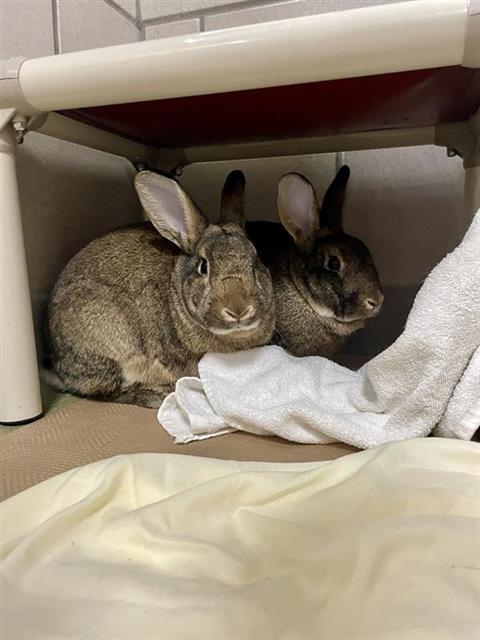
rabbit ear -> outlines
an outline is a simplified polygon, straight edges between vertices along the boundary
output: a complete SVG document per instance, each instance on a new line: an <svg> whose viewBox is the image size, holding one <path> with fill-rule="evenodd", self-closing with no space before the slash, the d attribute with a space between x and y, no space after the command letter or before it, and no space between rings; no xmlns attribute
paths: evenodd
<svg viewBox="0 0 480 640"><path fill-rule="evenodd" d="M307 252L311 250L316 239L320 232L318 214L318 205L313 187L307 179L299 174L291 173L282 177L279 182L277 200L278 211L282 224L292 237L300 251Z"/></svg>
<svg viewBox="0 0 480 640"><path fill-rule="evenodd" d="M227 177L222 191L221 200L221 210L220 223L235 223L241 226L244 226L244 204L245 176L240 170L234 170Z"/></svg>
<svg viewBox="0 0 480 640"><path fill-rule="evenodd" d="M350 170L347 165L343 165L340 169L327 190L324 197L320 214L321 225L326 227L331 231L343 231L343 226L342 216L347 184L350 174Z"/></svg>
<svg viewBox="0 0 480 640"><path fill-rule="evenodd" d="M135 187L143 207L150 220L161 235L175 244L188 254L192 253L204 232L208 224L188 195L174 179L149 171L140 171L135 178Z"/></svg>

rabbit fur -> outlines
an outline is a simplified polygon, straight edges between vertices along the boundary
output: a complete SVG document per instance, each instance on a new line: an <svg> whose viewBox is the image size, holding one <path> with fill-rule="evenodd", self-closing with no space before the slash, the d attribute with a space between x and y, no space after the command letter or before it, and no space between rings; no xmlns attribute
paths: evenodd
<svg viewBox="0 0 480 640"><path fill-rule="evenodd" d="M277 200L278 213L282 224L267 222L252 222L247 224L247 233L255 245L260 256L271 272L273 283L276 312L276 329L273 342L282 346L295 356L323 355L328 357L335 353L349 336L364 326L365 322L380 311L384 298L375 264L368 249L362 241L345 233L342 222L342 212L350 169L344 165L337 174L326 193L320 209L313 187L304 176L292 172L279 180ZM236 192L227 180L223 191L222 202L224 207L232 206L231 202L241 200L242 182L235 182Z"/></svg>
<svg viewBox="0 0 480 640"><path fill-rule="evenodd" d="M94 240L70 260L60 276L50 299L47 322L50 368L59 388L79 395L157 408L181 376L197 375L198 360L207 352L228 352L262 345L270 341L274 328L274 305L271 277L239 223L241 213L225 207L225 215L219 224L209 224L186 193L174 179L148 171L140 171L135 178L135 187L150 222L133 225L116 230ZM242 175L232 178L241 182Z"/></svg>

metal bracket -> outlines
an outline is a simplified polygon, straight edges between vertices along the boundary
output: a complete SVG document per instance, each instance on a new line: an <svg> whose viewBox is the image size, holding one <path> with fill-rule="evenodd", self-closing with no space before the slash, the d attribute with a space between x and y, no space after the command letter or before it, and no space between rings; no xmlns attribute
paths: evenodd
<svg viewBox="0 0 480 640"><path fill-rule="evenodd" d="M24 139L25 134L27 131L27 121L25 117L20 115L15 115L12 121L12 125L15 132L16 144L22 144Z"/></svg>
<svg viewBox="0 0 480 640"><path fill-rule="evenodd" d="M22 144L25 136L27 132L34 130L42 126L47 117L47 114L39 114L28 118L20 113L16 113L14 109L1 109L2 117L0 123L0 130L4 128L7 124L11 123L15 133L15 139L17 144ZM4 119L3 115L5 114L9 114Z"/></svg>
<svg viewBox="0 0 480 640"><path fill-rule="evenodd" d="M478 110L468 121L438 125L435 134L435 145L447 147L447 157L453 157L457 156L463 159L464 168L469 168L475 166L480 166L480 110Z"/></svg>
<svg viewBox="0 0 480 640"><path fill-rule="evenodd" d="M147 162L132 162L137 172L146 170L171 178L175 178L181 176L183 173L184 165L180 163L175 165L171 170L162 170L158 168L150 166Z"/></svg>

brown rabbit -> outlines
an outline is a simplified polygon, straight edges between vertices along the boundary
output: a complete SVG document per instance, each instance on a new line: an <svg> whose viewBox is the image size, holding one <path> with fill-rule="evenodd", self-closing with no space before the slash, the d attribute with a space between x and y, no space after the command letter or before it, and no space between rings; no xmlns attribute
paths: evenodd
<svg viewBox="0 0 480 640"><path fill-rule="evenodd" d="M181 376L197 374L197 362L207 351L224 352L244 349L268 343L274 330L274 309L271 277L241 227L232 221L238 213L227 209L220 225L209 224L177 182L147 170L136 175L135 187L151 223L130 226L112 232L91 242L67 264L52 293L47 320L51 364L57 388L77 394L157 408Z"/></svg>
<svg viewBox="0 0 480 640"><path fill-rule="evenodd" d="M326 193L320 211L313 187L308 180L299 174L291 173L281 178L278 188L278 212L282 223L256 222L247 224L247 233L254 243L260 256L272 274L276 312L276 331L273 341L297 356L318 355L330 356L340 347L347 337L365 325L367 319L376 315L382 306L383 296L377 272L368 248L358 239L344 233L342 225L342 210L350 171L347 166L342 166ZM222 200L226 207L230 201L239 200L240 194L232 190L232 184L226 183ZM237 191L242 183L236 182Z"/></svg>

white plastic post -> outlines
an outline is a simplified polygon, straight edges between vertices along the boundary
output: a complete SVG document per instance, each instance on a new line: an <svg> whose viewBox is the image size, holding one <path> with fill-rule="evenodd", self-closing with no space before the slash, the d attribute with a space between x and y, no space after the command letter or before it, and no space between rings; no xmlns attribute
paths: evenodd
<svg viewBox="0 0 480 640"><path fill-rule="evenodd" d="M30 421L41 415L42 409L30 295L27 271L16 171L16 146L15 135L10 122L0 132L0 421L3 425Z"/></svg>

